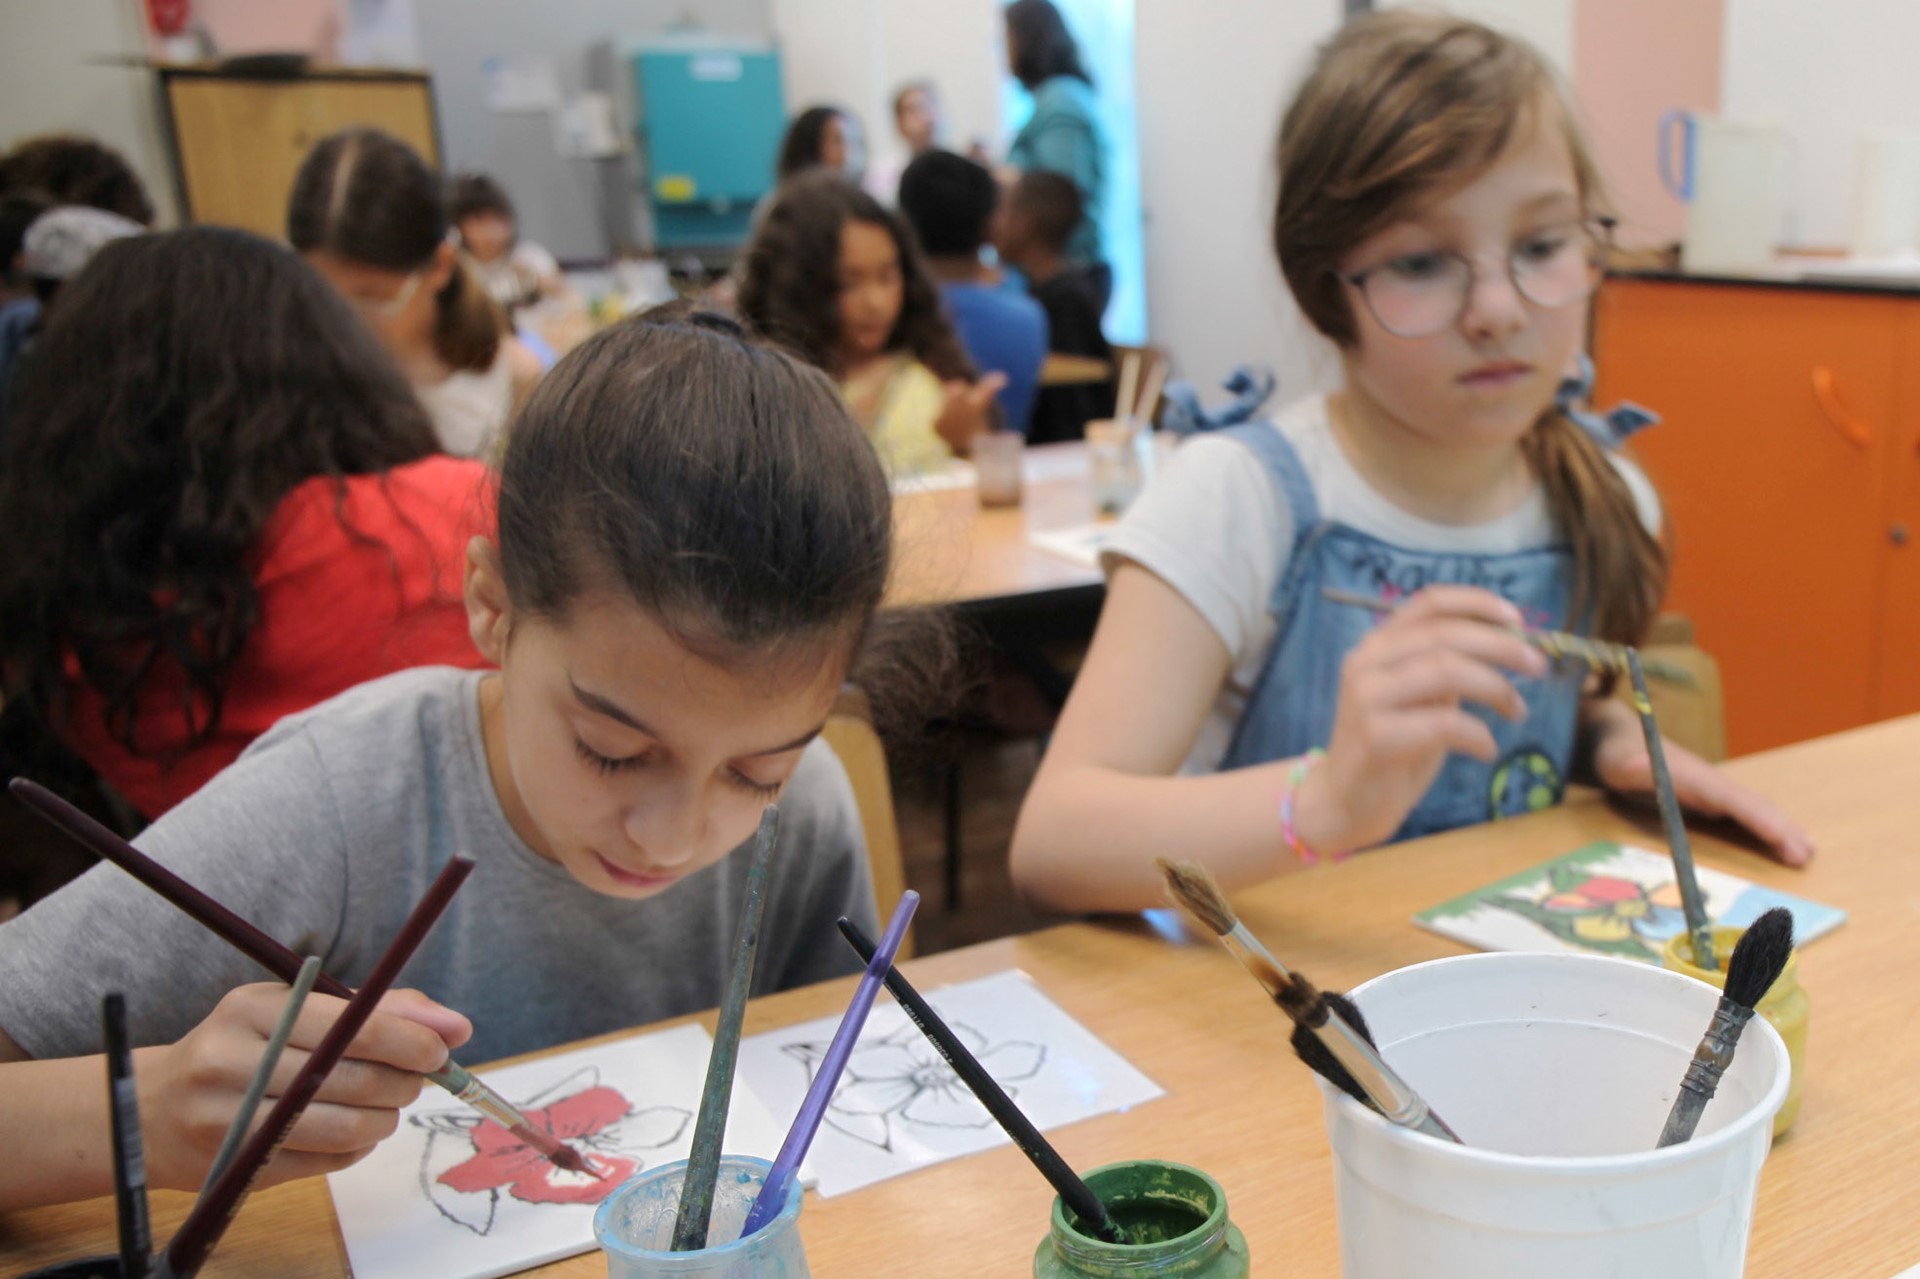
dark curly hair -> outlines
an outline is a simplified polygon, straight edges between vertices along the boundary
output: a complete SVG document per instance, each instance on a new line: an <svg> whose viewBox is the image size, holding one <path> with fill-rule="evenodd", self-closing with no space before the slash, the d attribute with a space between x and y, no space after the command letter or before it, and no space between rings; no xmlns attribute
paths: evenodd
<svg viewBox="0 0 1920 1279"><path fill-rule="evenodd" d="M870 195L838 175L822 172L802 175L781 188L765 212L744 257L737 304L742 317L761 335L785 346L837 377L841 375L838 267L842 227L854 220L884 228L894 240L902 275L902 308L886 349L906 349L942 380L973 379L976 372L946 317L938 291L911 230Z"/></svg>
<svg viewBox="0 0 1920 1279"><path fill-rule="evenodd" d="M0 158L0 191L34 190L48 197L52 203L85 205L121 215L146 227L154 224L155 210L139 177L119 153L87 137L72 135L46 135L24 140Z"/></svg>
<svg viewBox="0 0 1920 1279"><path fill-rule="evenodd" d="M19 698L48 726L63 728L68 659L107 702L107 728L117 742L141 755L138 693L159 671L178 670L191 747L205 741L218 724L227 676L260 615L251 561L259 534L289 490L312 477L378 473L436 452L433 428L395 366L344 301L292 251L241 230L197 227L111 242L61 291L17 386L0 467L0 543L22 551L0 558L0 666L8 674L9 708Z"/></svg>

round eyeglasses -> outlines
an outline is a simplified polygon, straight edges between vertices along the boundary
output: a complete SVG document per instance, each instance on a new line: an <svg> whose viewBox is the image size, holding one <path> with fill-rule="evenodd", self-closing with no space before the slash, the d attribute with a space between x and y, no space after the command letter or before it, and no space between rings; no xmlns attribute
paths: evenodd
<svg viewBox="0 0 1920 1279"><path fill-rule="evenodd" d="M1374 318L1388 333L1407 338L1429 337L1454 325L1466 310L1476 274L1474 260L1452 251L1429 251L1402 255L1368 269L1341 277L1360 292ZM1517 242L1507 257L1508 274L1517 292L1534 305L1548 309L1569 306L1591 296L1602 277L1606 252L1610 245L1615 219L1606 217L1566 222L1534 231Z"/></svg>

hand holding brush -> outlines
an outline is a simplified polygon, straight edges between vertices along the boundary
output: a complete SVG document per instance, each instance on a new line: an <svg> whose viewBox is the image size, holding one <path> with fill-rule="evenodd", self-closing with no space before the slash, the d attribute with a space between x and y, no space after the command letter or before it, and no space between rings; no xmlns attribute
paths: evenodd
<svg viewBox="0 0 1920 1279"><path fill-rule="evenodd" d="M1657 1144L1660 1148L1690 1140L1726 1069L1731 1065L1740 1039L1758 1004L1779 977L1793 950L1793 920L1789 910L1778 906L1762 914L1740 938L1727 965L1726 984L1707 1031L1688 1066Z"/></svg>
<svg viewBox="0 0 1920 1279"><path fill-rule="evenodd" d="M1322 992L1297 973L1290 973L1240 922L1209 873L1196 863L1163 859L1155 861L1167 881L1170 897L1216 934L1296 1025L1291 1042L1300 1059L1331 1083L1396 1124L1457 1144L1460 1139L1379 1055L1357 1007L1344 996Z"/></svg>

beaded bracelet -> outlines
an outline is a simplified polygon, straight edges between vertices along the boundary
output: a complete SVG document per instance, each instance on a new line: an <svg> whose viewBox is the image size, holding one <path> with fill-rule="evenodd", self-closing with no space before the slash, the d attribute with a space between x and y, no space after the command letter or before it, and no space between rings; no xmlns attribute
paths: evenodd
<svg viewBox="0 0 1920 1279"><path fill-rule="evenodd" d="M1279 809L1283 841L1305 866L1317 865L1322 857L1299 837L1294 824L1294 796L1299 786L1311 768L1326 757L1323 749L1316 747L1311 749L1292 764L1280 796ZM1349 853L1343 850L1331 853L1328 859L1334 862L1344 861Z"/></svg>

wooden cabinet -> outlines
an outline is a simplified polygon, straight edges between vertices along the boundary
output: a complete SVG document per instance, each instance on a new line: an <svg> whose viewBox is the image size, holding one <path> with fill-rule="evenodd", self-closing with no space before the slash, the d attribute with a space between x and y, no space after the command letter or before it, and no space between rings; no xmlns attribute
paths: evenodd
<svg viewBox="0 0 1920 1279"><path fill-rule="evenodd" d="M411 144L437 169L440 155L429 79L424 73L327 68L287 78L248 78L213 68L165 67L160 72L185 220L241 227L274 238L283 237L287 197L300 164L316 142L339 129L362 124L380 128Z"/></svg>
<svg viewBox="0 0 1920 1279"><path fill-rule="evenodd" d="M1633 449L1661 492L1675 563L1667 605L1693 619L1701 646L1718 658L1724 676L1729 748L1742 754L1920 709L1920 528L1920 296L1782 285L1627 278L1610 281L1598 299L1595 340L1600 403L1631 399L1662 413L1664 422L1635 438Z"/></svg>

